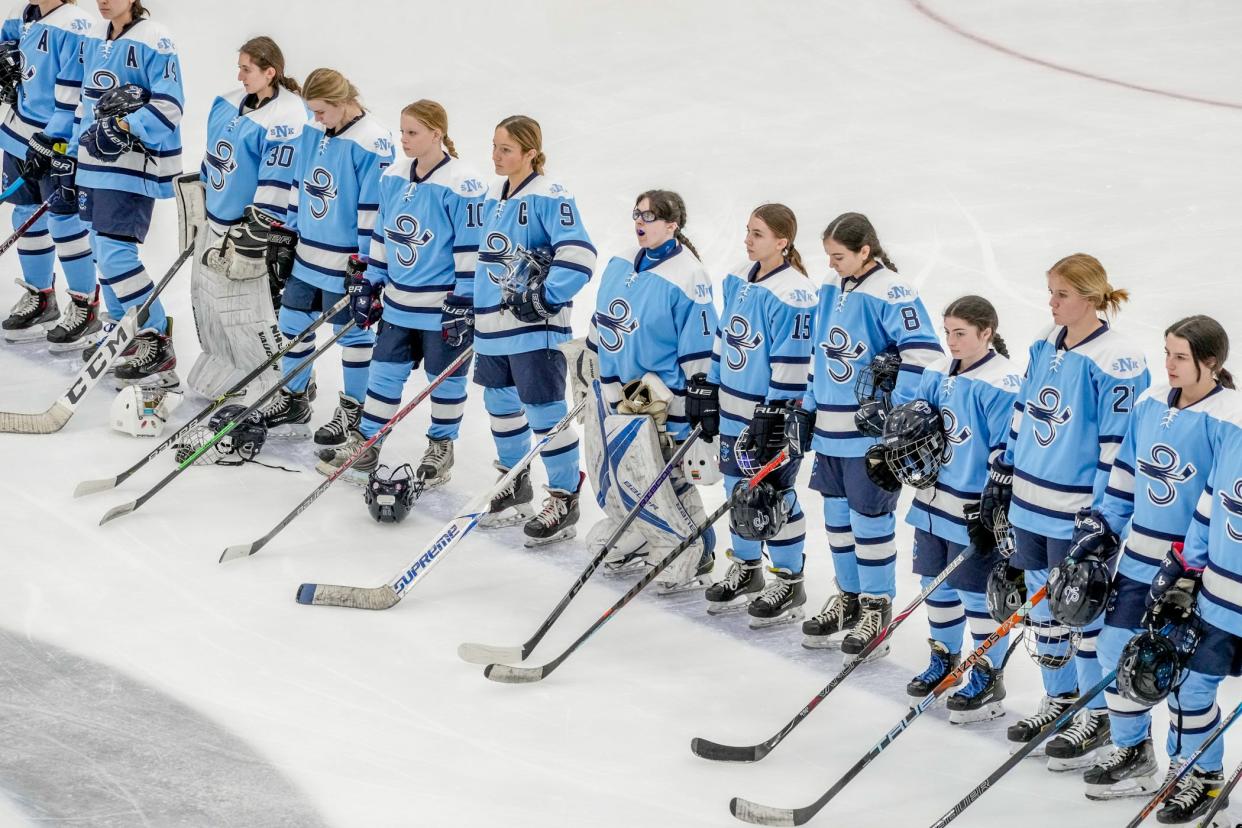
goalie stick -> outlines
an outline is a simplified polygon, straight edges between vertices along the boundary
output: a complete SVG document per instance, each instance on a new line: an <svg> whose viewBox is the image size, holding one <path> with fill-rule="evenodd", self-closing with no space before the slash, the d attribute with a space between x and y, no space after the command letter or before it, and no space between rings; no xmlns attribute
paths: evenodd
<svg viewBox="0 0 1242 828"><path fill-rule="evenodd" d="M493 496L511 483L550 440L570 425L588 401L584 397L551 429L536 440L527 453L504 474L491 489L485 491L468 504L465 510L450 520L437 535L410 564L386 583L373 588L311 583L301 584L296 594L297 603L309 605L337 606L361 609L382 610L395 606L445 555L455 545L472 530L487 511Z"/></svg>
<svg viewBox="0 0 1242 828"><path fill-rule="evenodd" d="M809 805L794 809L779 808L760 804L738 797L731 800L730 811L734 816L743 821L758 825L785 826L803 825L814 816L921 715L933 705L943 693L955 685L971 666L1015 626L1022 622L1031 609L1047 596L1046 584L1034 594L950 672L875 745L817 800Z"/></svg>
<svg viewBox="0 0 1242 828"><path fill-rule="evenodd" d="M251 405L235 416L201 446L154 486L135 500L114 507L104 514L100 521L100 526L118 517L134 512L153 497L186 469L193 465L198 458L232 431L238 424L252 413L258 410L296 376L307 368L356 325L352 318L328 341L302 360L276 384Z"/></svg>
<svg viewBox="0 0 1242 828"><path fill-rule="evenodd" d="M421 391L379 429L376 434L357 447L353 453L289 513L266 534L254 542L230 546L220 555L219 562L254 555L325 492L332 483L354 465L365 451L380 440L406 416L467 361L473 355L473 349L468 347L457 357L426 387Z"/></svg>
<svg viewBox="0 0 1242 828"><path fill-rule="evenodd" d="M469 643L462 643L457 650L461 659L470 663L489 664L500 662L524 661L531 653L618 542L622 536L682 460L701 433L701 425L695 428L656 477L650 487L645 491L556 606L531 637L521 647L500 647Z"/></svg>
<svg viewBox="0 0 1242 828"><path fill-rule="evenodd" d="M83 481L78 484L73 493L75 498L115 488L137 472L156 456L174 445L220 406L260 376L300 344L330 318L334 316L348 306L349 300L345 298L317 319L299 336L291 341L227 390L218 396L174 433L128 469L111 478Z"/></svg>
<svg viewBox="0 0 1242 828"><path fill-rule="evenodd" d="M542 680L550 674L634 598L712 525L729 510L731 503L727 498L723 504L706 517L705 521L688 537L675 547L657 564L653 567L576 640L558 656L546 664L536 667L511 666L500 664L490 664L484 670L485 677L501 683L530 683ZM783 450L754 474L748 481L749 488L753 488L770 473L785 464L788 458L788 450Z"/></svg>
<svg viewBox="0 0 1242 828"><path fill-rule="evenodd" d="M193 252L193 247L187 247L157 284L142 305L135 309L131 308L100 343L67 391L44 412L31 414L0 411L0 433L47 434L58 432L71 418L82 400L134 338L139 325L145 321L151 305Z"/></svg>

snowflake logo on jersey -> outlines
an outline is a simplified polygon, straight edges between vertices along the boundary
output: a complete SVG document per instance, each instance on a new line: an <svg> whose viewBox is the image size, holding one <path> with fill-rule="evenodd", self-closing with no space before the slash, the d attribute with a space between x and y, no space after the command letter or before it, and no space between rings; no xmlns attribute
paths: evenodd
<svg viewBox="0 0 1242 828"><path fill-rule="evenodd" d="M479 262L485 264L496 264L501 265L501 271L491 267L487 268L488 279L502 289L517 290L515 283L517 263L514 247L510 239L502 233L492 231L485 241L485 249L481 248L479 252Z"/></svg>
<svg viewBox="0 0 1242 828"><path fill-rule="evenodd" d="M1035 421L1034 436L1040 447L1047 447L1055 441L1058 427L1067 423L1072 417L1072 411L1068 406L1062 409L1060 392L1056 388L1045 386L1037 394L1037 402L1031 402L1027 404L1026 410Z"/></svg>
<svg viewBox="0 0 1242 828"><path fill-rule="evenodd" d="M1222 506L1230 515L1242 518L1242 478L1235 481L1232 491L1232 497L1222 489L1220 493ZM1235 529L1232 520L1227 516L1225 522L1226 531L1230 538L1236 542L1242 543L1242 532Z"/></svg>
<svg viewBox="0 0 1242 828"><path fill-rule="evenodd" d="M854 363L866 353L868 347L862 342L853 343L847 331L838 326L834 326L828 331L826 341L819 344L829 362L828 373L835 382L842 383L848 382L855 373Z"/></svg>
<svg viewBox="0 0 1242 828"><path fill-rule="evenodd" d="M1181 466L1178 452L1173 448L1164 444L1154 444L1151 450L1151 460L1138 459L1138 471L1151 480L1148 486L1148 496L1152 503L1158 506L1168 506L1176 500L1177 492L1175 485L1182 483L1191 478L1197 472L1195 467L1191 462Z"/></svg>
<svg viewBox="0 0 1242 828"><path fill-rule="evenodd" d="M622 349L625 336L631 334L639 328L639 321L633 317L631 305L622 298L615 298L609 303L607 311L599 311L594 315L600 346L610 353L616 353Z"/></svg>
<svg viewBox="0 0 1242 828"><path fill-rule="evenodd" d="M309 208L312 216L319 221L325 218L330 210L331 202L337 198L338 192L332 174L327 170L321 167L316 167L303 185L302 189L310 200Z"/></svg>
<svg viewBox="0 0 1242 828"><path fill-rule="evenodd" d="M957 416L950 410L946 408L941 410L942 427L945 433L947 442L944 453L943 465L947 466L952 462L954 447L965 443L972 437L972 430L967 426L962 426L959 430Z"/></svg>
<svg viewBox="0 0 1242 828"><path fill-rule="evenodd" d="M418 220L406 214L401 214L396 217L392 227L386 230L386 238L397 246L395 254L398 263L407 268L411 267L418 261L418 248L431 242L435 235L429 230L422 230L421 235Z"/></svg>
<svg viewBox="0 0 1242 828"><path fill-rule="evenodd" d="M216 144L213 150L207 152L204 159L204 165L208 174L208 183L214 190L219 191L224 189L227 176L237 169L237 165L234 156L235 152L233 147L228 141L220 140Z"/></svg>
<svg viewBox="0 0 1242 828"><path fill-rule="evenodd" d="M731 370L738 371L744 368L748 360L748 351L758 348L764 341L763 334L759 332L752 333L749 321L744 317L733 314L724 330L726 343L731 352L726 353L726 364Z"/></svg>

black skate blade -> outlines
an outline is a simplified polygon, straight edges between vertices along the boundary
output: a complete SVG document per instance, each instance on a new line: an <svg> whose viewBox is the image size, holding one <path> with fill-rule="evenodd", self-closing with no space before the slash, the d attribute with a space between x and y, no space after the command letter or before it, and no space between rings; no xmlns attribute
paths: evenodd
<svg viewBox="0 0 1242 828"><path fill-rule="evenodd" d="M768 754L769 748L764 744L744 746L725 745L695 736L691 742L691 750L695 755L708 760L717 761L747 763L760 761Z"/></svg>

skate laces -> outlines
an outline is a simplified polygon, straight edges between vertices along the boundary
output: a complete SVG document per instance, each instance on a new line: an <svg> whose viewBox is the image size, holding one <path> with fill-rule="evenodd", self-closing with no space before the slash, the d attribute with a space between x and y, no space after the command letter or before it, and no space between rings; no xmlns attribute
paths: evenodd
<svg viewBox="0 0 1242 828"><path fill-rule="evenodd" d="M1176 805L1183 811L1190 811L1206 793L1206 785L1196 772L1193 770L1178 783L1177 791L1166 801L1170 805Z"/></svg>
<svg viewBox="0 0 1242 828"><path fill-rule="evenodd" d="M18 284L23 287L25 291L12 308L11 315L25 315L35 313L39 307L40 296L38 291L18 280Z"/></svg>
<svg viewBox="0 0 1242 828"><path fill-rule="evenodd" d="M826 603L821 611L815 616L811 620L815 623L822 625L835 619L843 623L845 614L844 605L844 601L840 593L831 596ZM838 627L842 624L838 623Z"/></svg>
<svg viewBox="0 0 1242 828"><path fill-rule="evenodd" d="M1023 719L1021 723L1029 725L1032 730L1041 730L1060 716L1064 709L1063 705L1068 704L1061 700L1045 697L1036 713Z"/></svg>
<svg viewBox="0 0 1242 828"><path fill-rule="evenodd" d="M339 436L343 437L347 435L349 428L349 417L342 406L338 405L334 413L332 419L322 428L327 432L333 436Z"/></svg>
<svg viewBox="0 0 1242 828"><path fill-rule="evenodd" d="M971 671L967 683L956 695L964 699L972 699L981 694L991 679L991 671L980 661L975 664Z"/></svg>
<svg viewBox="0 0 1242 828"><path fill-rule="evenodd" d="M756 603L763 603L773 606L777 606L787 598L792 590L792 582L779 577L767 584L763 592L755 599Z"/></svg>
<svg viewBox="0 0 1242 828"><path fill-rule="evenodd" d="M931 655L931 660L928 667L920 674L916 678L916 680L926 684L931 684L940 682L948 672L948 659L938 650L933 649Z"/></svg>
<svg viewBox="0 0 1242 828"><path fill-rule="evenodd" d="M66 310L62 325L68 330L71 330L86 323L90 312L90 306L71 300Z"/></svg>
<svg viewBox="0 0 1242 828"><path fill-rule="evenodd" d="M861 616L858 624L852 632L853 637L868 640L875 638L883 627L883 610L862 607Z"/></svg>
<svg viewBox="0 0 1242 828"><path fill-rule="evenodd" d="M739 589L747 573L743 563L739 561L733 561L722 582L723 586L730 590L735 590Z"/></svg>
<svg viewBox="0 0 1242 828"><path fill-rule="evenodd" d="M539 513L534 516L533 520L538 522L546 528L551 528L569 513L569 498L552 493L549 493Z"/></svg>
<svg viewBox="0 0 1242 828"><path fill-rule="evenodd" d="M1099 766L1106 771L1111 770L1125 765L1129 760L1131 756L1142 749L1142 744L1133 746L1116 747L1112 754Z"/></svg>
<svg viewBox="0 0 1242 828"><path fill-rule="evenodd" d="M137 342L136 350L134 356L130 360L131 364L139 366L145 366L153 363L158 355L158 334L149 334L147 335L141 335L136 338Z"/></svg>
<svg viewBox="0 0 1242 828"><path fill-rule="evenodd" d="M291 396L287 390L282 388L272 401L261 410L262 417L266 420L283 413L289 408L289 400Z"/></svg>
<svg viewBox="0 0 1242 828"><path fill-rule="evenodd" d="M1075 716L1071 725L1063 731L1061 735L1063 739L1079 746L1086 744L1098 731L1097 717L1089 710L1082 710ZM1056 716L1050 716L1049 722L1055 720Z"/></svg>
<svg viewBox="0 0 1242 828"><path fill-rule="evenodd" d="M451 449L451 441L447 440L430 440L419 464L434 466L438 471L448 456Z"/></svg>

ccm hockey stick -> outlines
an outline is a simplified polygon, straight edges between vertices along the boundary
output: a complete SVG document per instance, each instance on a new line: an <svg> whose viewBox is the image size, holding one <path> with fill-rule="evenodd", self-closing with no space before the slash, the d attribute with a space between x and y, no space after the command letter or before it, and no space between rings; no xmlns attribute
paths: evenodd
<svg viewBox="0 0 1242 828"><path fill-rule="evenodd" d="M586 583L661 486L678 466L693 444L701 436L701 425L695 428L656 477L650 487L645 491L556 606L532 636L521 647L500 647L469 643L462 643L458 649L459 658L471 663L488 664L503 662L524 661L531 653Z"/></svg>
<svg viewBox="0 0 1242 828"><path fill-rule="evenodd" d="M355 449L343 464L336 469L290 512L266 534L252 543L229 546L221 555L218 562L254 555L325 492L332 483L354 465L364 452L379 441L406 416L467 361L473 355L473 348L467 347L429 384L383 425L377 433Z"/></svg>
<svg viewBox="0 0 1242 828"><path fill-rule="evenodd" d="M1204 741L1183 763L1164 785L1147 803L1139 813L1127 824L1126 828L1137 828L1175 789L1178 783L1191 771L1198 760L1217 739L1221 737L1224 733L1242 713L1242 702L1240 702L1226 718L1210 733Z"/></svg>
<svg viewBox="0 0 1242 828"><path fill-rule="evenodd" d="M296 376L304 371L356 325L351 318L330 340L303 359L275 385L252 404L234 417L208 440L154 486L135 500L113 507L100 519L100 526L120 516L134 512L153 497L186 469L193 465L198 458L232 431L238 424L252 413L258 410Z"/></svg>
<svg viewBox="0 0 1242 828"><path fill-rule="evenodd" d="M1242 778L1242 764L1238 764L1227 783L1223 786L1213 801L1212 805L1198 824L1198 828L1213 828L1215 817L1226 808L1229 796ZM1230 821L1229 825L1234 824Z"/></svg>
<svg viewBox="0 0 1242 828"><path fill-rule="evenodd" d="M135 309L131 308L100 343L67 391L44 412L33 414L0 412L0 433L46 434L58 432L73 415L81 401L134 339L139 325L145 322L151 305L193 252L193 247L187 247L157 284L142 305ZM0 245L0 254L6 248ZM46 202L41 209L46 209Z"/></svg>
<svg viewBox="0 0 1242 828"><path fill-rule="evenodd" d="M727 498L723 504L707 516L706 520L693 533L674 548L657 564L652 568L626 593L607 610L585 632L557 657L542 666L534 667L511 666L500 664L490 664L484 670L485 677L497 682L514 684L537 682L547 677L562 663L634 598L681 554L698 540L701 535L730 509L731 501ZM761 468L748 480L748 487L753 488L769 474L786 463L788 459L788 450L784 450Z"/></svg>
<svg viewBox="0 0 1242 828"><path fill-rule="evenodd" d="M571 424L587 402L585 397L569 411L566 416L535 442L523 457L506 472L491 489L484 491L446 525L412 562L384 584L372 588L309 583L302 584L297 591L296 599L300 604L347 607L361 609L382 610L395 606L443 557L445 553L470 532L487 512L493 496L512 483L529 464L544 446Z"/></svg>
<svg viewBox="0 0 1242 828"><path fill-rule="evenodd" d="M347 307L349 301L347 297L320 316L299 336L291 341L227 390L218 396L174 433L132 466L114 477L80 482L75 489L73 497L80 497L115 488L137 472L156 456L174 445L214 411L264 373L295 348L329 319Z"/></svg>
<svg viewBox="0 0 1242 828"><path fill-rule="evenodd" d="M812 818L921 715L933 706L941 695L956 684L965 673L998 641L1025 618L1032 608L1047 596L1046 584L1037 591L952 671L929 693L894 727L817 800L809 805L794 809L777 808L734 797L730 804L731 813L740 820L758 825L785 826L803 825Z"/></svg>

